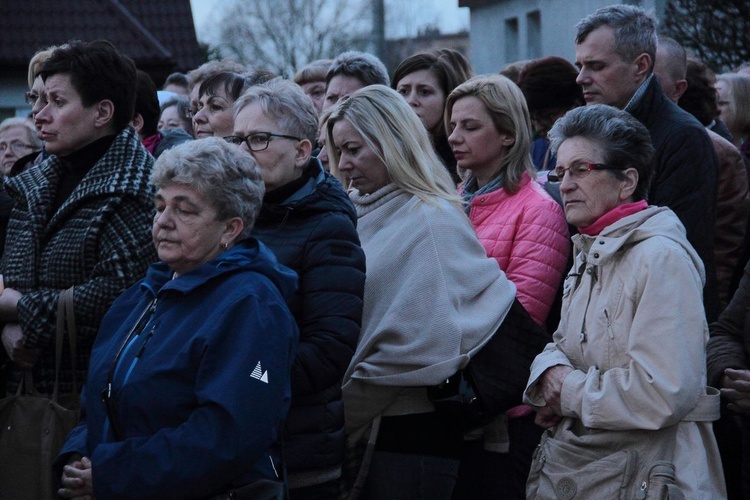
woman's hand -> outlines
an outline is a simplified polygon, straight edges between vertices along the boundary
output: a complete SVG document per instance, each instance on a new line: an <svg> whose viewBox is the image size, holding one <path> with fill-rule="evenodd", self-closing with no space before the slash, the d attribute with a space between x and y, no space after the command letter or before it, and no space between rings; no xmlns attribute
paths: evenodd
<svg viewBox="0 0 750 500"><path fill-rule="evenodd" d="M39 354L39 350L26 348L24 344L23 332L19 323L8 323L3 327L2 334L2 343L10 359L21 369L31 369L37 361Z"/></svg>
<svg viewBox="0 0 750 500"><path fill-rule="evenodd" d="M0 322L13 322L18 320L18 301L23 295L19 292L11 288L5 288L0 295Z"/></svg>
<svg viewBox="0 0 750 500"><path fill-rule="evenodd" d="M58 495L66 499L81 500L96 500L93 494L92 473L92 466L90 458L84 457L79 460L73 458L63 469L63 473L61 481L62 488L58 489Z"/></svg>
<svg viewBox="0 0 750 500"><path fill-rule="evenodd" d="M545 370L540 380L538 386L545 403L544 407L538 409L535 419L535 423L540 426L546 428L556 425L561 419L562 415L560 399L560 395L563 383L568 374L574 370L572 367L564 365L557 365Z"/></svg>
<svg viewBox="0 0 750 500"><path fill-rule="evenodd" d="M750 370L725 369L722 381L721 395L729 401L728 408L733 411L740 413L750 413Z"/></svg>

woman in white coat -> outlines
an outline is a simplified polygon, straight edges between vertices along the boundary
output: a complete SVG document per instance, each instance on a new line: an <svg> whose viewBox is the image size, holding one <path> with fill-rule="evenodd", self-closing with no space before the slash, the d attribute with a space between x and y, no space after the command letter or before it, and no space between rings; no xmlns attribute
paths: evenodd
<svg viewBox="0 0 750 500"><path fill-rule="evenodd" d="M726 496L719 457L709 421L718 419L718 394L706 395L705 348L708 336L702 303L702 290L705 278L702 262L686 239L684 226L669 208L649 206L645 199L653 172L653 149L647 129L627 113L602 104L574 109L557 122L550 133L552 148L558 154L555 175L559 178L567 222L577 227L580 234L574 237L575 264L565 280L561 321L551 343L534 361L524 401L537 407L537 423L548 428L536 453L527 488L528 498L573 498L578 491L588 498L653 498L668 498L662 492L680 490L685 498L721 498Z"/></svg>

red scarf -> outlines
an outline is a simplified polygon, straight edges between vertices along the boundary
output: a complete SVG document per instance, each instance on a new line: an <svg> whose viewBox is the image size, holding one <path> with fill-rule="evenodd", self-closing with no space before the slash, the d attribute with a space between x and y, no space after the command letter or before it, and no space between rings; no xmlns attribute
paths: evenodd
<svg viewBox="0 0 750 500"><path fill-rule="evenodd" d="M579 233L591 236L597 236L605 228L613 224L623 218L641 211L647 208L649 204L644 200L635 202L624 204L618 206L603 215L588 227L582 228L578 228Z"/></svg>
<svg viewBox="0 0 750 500"><path fill-rule="evenodd" d="M143 146L153 155L156 148L161 141L163 137L158 133L148 137L145 137L142 141Z"/></svg>

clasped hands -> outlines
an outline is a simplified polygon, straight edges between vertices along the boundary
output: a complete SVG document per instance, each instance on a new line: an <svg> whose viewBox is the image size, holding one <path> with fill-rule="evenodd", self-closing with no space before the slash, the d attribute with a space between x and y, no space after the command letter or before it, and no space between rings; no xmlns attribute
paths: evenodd
<svg viewBox="0 0 750 500"><path fill-rule="evenodd" d="M724 370L721 386L721 396L728 401L728 409L740 413L750 414L750 370L742 369L733 369L729 368Z"/></svg>
<svg viewBox="0 0 750 500"><path fill-rule="evenodd" d="M90 459L86 457L81 458L75 457L68 462L68 465L64 466L61 482L61 487L58 491L59 496L66 499L79 500L96 500L93 493L92 472L92 465Z"/></svg>
<svg viewBox="0 0 750 500"><path fill-rule="evenodd" d="M557 365L547 369L542 375L538 383L538 388L545 402L545 406L538 408L535 419L535 423L541 427L548 428L557 424L562 418L562 414L560 396L564 380L570 372L575 371L572 367L565 365Z"/></svg>

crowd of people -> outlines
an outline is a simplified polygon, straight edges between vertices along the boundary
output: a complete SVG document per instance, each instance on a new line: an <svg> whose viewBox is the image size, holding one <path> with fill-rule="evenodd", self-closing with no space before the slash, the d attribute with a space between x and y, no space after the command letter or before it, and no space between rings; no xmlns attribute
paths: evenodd
<svg viewBox="0 0 750 500"><path fill-rule="evenodd" d="M0 122L0 323L0 391L11 396L30 379L37 394L81 393L81 418L50 466L61 498L511 499L535 498L750 498L750 81L750 74L739 71L717 75L673 40L658 34L654 16L631 4L601 8L575 25L575 63L554 56L516 63L493 75L475 75L467 58L450 48L421 52L402 60L390 78L384 63L369 53L350 51L305 65L291 80L226 59L168 76L159 91L151 78L108 41L71 42L41 50L30 60L26 98L32 114ZM508 369L523 374L524 385L495 381L515 397L502 409L467 429L429 391L464 371L506 322L517 321L517 305L548 342L542 351L507 354ZM72 290L77 347L75 363L54 357L58 307L64 290ZM483 403L470 376L455 399L462 408Z"/></svg>

